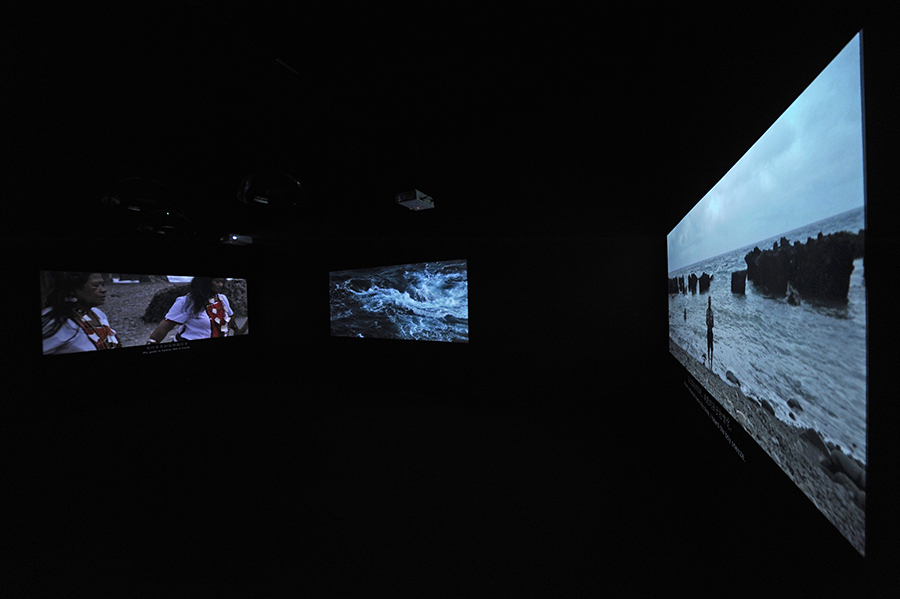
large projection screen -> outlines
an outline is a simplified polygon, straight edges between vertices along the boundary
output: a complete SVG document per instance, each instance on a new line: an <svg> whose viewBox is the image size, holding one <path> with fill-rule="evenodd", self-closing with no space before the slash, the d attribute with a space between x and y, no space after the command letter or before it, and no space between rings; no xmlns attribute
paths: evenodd
<svg viewBox="0 0 900 599"><path fill-rule="evenodd" d="M865 554L865 501L867 454L867 305L864 243L866 220L861 34L857 34L763 135L667 236L668 272L668 326L670 351L699 384L759 445L861 554Z"/></svg>
<svg viewBox="0 0 900 599"><path fill-rule="evenodd" d="M210 339L222 339L249 334L247 280L238 278L167 275L52 271L40 271L43 356L137 347L147 350L161 351L171 349L171 344L183 344Z"/></svg>
<svg viewBox="0 0 900 599"><path fill-rule="evenodd" d="M335 271L329 273L331 335L337 337L375 338L468 343L469 330L468 311L467 260L450 260Z"/></svg>

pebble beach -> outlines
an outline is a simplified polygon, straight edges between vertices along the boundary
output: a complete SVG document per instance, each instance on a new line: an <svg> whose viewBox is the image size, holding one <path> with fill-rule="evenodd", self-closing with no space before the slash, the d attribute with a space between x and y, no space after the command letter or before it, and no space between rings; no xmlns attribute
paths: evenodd
<svg viewBox="0 0 900 599"><path fill-rule="evenodd" d="M814 431L794 427L780 420L762 404L744 395L739 386L723 380L670 339L669 350L688 371L729 413L822 512L861 554L865 554L865 470L862 471L862 489L839 470L838 464L848 464L846 471L854 467L840 449L823 442Z"/></svg>

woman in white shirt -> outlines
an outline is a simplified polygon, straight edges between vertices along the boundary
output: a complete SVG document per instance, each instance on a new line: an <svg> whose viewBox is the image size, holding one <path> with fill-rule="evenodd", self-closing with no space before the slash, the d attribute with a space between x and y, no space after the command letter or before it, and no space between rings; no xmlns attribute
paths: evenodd
<svg viewBox="0 0 900 599"><path fill-rule="evenodd" d="M182 341L226 337L232 331L238 335L245 333L247 326L246 321L242 328L231 327L234 314L227 297L221 293L225 283L225 278L212 278L194 277L190 284L190 292L186 295L177 298L163 320L150 335L148 344L160 343L175 326L181 327L176 336L177 340Z"/></svg>
<svg viewBox="0 0 900 599"><path fill-rule="evenodd" d="M105 314L98 308L106 302L105 281L102 274L83 272L54 272L49 274L51 286L46 298L46 303L42 310L43 354L60 354L118 348L120 344Z"/></svg>

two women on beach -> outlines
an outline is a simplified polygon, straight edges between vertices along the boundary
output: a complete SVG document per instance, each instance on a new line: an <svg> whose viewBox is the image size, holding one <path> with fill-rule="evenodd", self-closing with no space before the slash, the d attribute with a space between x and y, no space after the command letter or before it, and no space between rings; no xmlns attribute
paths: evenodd
<svg viewBox="0 0 900 599"><path fill-rule="evenodd" d="M106 315L98 308L106 302L106 281L101 273L75 272L42 273L42 334L44 354L64 354L117 348L121 345ZM151 334L147 344L160 343L175 326L181 326L176 338L180 340L191 340L226 337L230 333L238 335L246 333L248 322L238 328L231 326L234 313L226 296L221 293L225 282L225 278L212 278L194 277L191 282L190 292L176 300L164 319Z"/></svg>

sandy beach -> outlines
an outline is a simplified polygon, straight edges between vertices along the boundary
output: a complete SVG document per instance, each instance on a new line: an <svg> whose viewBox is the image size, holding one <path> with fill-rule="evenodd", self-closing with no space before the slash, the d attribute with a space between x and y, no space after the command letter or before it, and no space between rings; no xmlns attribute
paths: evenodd
<svg viewBox="0 0 900 599"><path fill-rule="evenodd" d="M842 472L834 473L835 469L840 470L839 464L847 464L848 458L841 453L839 448L826 444L813 432L791 426L777 418L759 402L744 395L739 387L721 379L670 339L669 346L671 352L693 376L751 436L813 502L861 554L865 549L865 472L862 468L862 490ZM845 468L854 471L854 465L862 467L854 462Z"/></svg>

